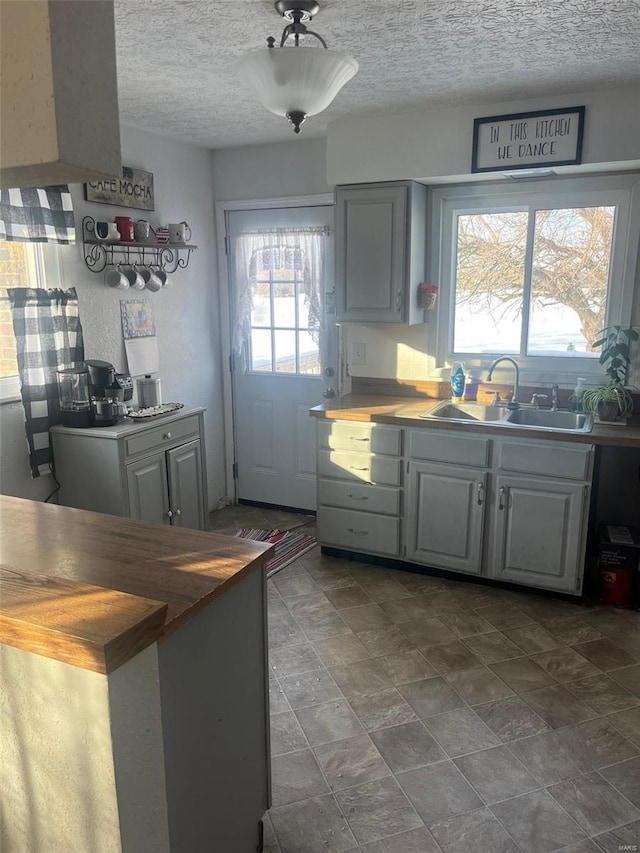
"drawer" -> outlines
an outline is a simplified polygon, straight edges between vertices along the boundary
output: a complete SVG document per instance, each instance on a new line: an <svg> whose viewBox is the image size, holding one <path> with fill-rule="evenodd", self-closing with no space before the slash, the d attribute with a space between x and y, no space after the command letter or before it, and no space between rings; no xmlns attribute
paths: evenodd
<svg viewBox="0 0 640 853"><path fill-rule="evenodd" d="M402 459L366 453L357 453L342 451L325 450L321 449L318 453L318 475L322 477L330 477L352 482L371 483L395 486L401 485L401 477Z"/></svg>
<svg viewBox="0 0 640 853"><path fill-rule="evenodd" d="M130 457L148 451L164 447L172 447L188 439L197 438L199 434L199 419L196 414L183 419L170 421L124 438L125 456Z"/></svg>
<svg viewBox="0 0 640 853"><path fill-rule="evenodd" d="M368 423L343 422L320 420L318 424L318 441L319 447L328 448L336 450L348 450L377 453L389 455L401 455L402 449L402 428L390 426L384 426Z"/></svg>
<svg viewBox="0 0 640 853"><path fill-rule="evenodd" d="M542 442L536 443L512 440L501 440L497 442L497 465L501 470L520 473L527 473L558 478L581 480L590 480L592 471L593 445L573 445L555 442Z"/></svg>
<svg viewBox="0 0 640 853"><path fill-rule="evenodd" d="M348 483L336 480L330 480L318 479L318 504L397 516L400 514L400 489L382 486L353 483Z"/></svg>
<svg viewBox="0 0 640 853"><path fill-rule="evenodd" d="M318 534L321 544L331 545L357 551L365 551L390 556L398 556L400 552L400 519L381 515L320 506L318 510Z"/></svg>
<svg viewBox="0 0 640 853"><path fill-rule="evenodd" d="M467 465L477 467L487 467L489 463L489 458L491 439L480 436L469 436L458 433L447 432L437 429L409 430L409 454L412 458L440 462L454 463L458 465Z"/></svg>

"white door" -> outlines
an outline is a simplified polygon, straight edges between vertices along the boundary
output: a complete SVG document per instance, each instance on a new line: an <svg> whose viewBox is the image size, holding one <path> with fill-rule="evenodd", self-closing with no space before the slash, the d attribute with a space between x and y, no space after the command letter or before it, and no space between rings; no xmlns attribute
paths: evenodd
<svg viewBox="0 0 640 853"><path fill-rule="evenodd" d="M315 424L308 409L335 393L337 352L335 316L326 314L325 293L333 294L333 206L325 206L228 212L227 219L234 353L232 357L236 473L236 493L237 499L304 509L316 509Z"/></svg>

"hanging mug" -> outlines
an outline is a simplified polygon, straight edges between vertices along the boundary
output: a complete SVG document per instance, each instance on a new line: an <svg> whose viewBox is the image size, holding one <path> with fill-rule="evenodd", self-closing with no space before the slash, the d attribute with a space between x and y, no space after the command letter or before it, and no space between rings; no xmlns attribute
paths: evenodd
<svg viewBox="0 0 640 853"><path fill-rule="evenodd" d="M191 239L192 233L188 224L184 220L180 223L171 223L168 225L169 233L169 243L186 243Z"/></svg>
<svg viewBox="0 0 640 853"><path fill-rule="evenodd" d="M171 286L171 279L167 272L163 268L156 271L156 275L160 281L163 288L167 288Z"/></svg>
<svg viewBox="0 0 640 853"><path fill-rule="evenodd" d="M137 268L135 264L130 268L123 271L123 273L129 282L129 286L133 289L141 290L145 288L145 281Z"/></svg>
<svg viewBox="0 0 640 853"><path fill-rule="evenodd" d="M162 283L154 271L149 267L145 267L140 270L140 274L145 284L146 289L155 292L159 291L162 287Z"/></svg>
<svg viewBox="0 0 640 853"><path fill-rule="evenodd" d="M130 287L130 283L126 275L121 270L119 266L118 267L108 270L105 276L105 283L110 287L120 289L127 289Z"/></svg>

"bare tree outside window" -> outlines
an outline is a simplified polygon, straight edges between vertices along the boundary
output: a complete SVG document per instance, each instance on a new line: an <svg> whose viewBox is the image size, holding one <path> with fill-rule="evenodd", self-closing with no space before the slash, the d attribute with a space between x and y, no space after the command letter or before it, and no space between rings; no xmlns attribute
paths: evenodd
<svg viewBox="0 0 640 853"><path fill-rule="evenodd" d="M508 352L532 355L588 355L592 353L592 344L606 323L607 297L616 206L590 207L473 213L458 216L455 295L454 352ZM527 341L522 345L523 318L528 319ZM533 244L527 253L531 217L535 217L532 233ZM529 263L530 291L525 290Z"/></svg>

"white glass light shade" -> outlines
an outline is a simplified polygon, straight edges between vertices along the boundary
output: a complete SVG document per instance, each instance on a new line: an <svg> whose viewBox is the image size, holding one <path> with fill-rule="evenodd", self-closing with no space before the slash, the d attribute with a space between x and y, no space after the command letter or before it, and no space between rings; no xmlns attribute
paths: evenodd
<svg viewBox="0 0 640 853"><path fill-rule="evenodd" d="M264 107L277 115L285 116L290 112L299 111L307 115L315 115L328 107L341 89L358 71L358 62L347 54L323 48L293 47L268 48L252 52L242 57L238 63L239 70L255 90L259 100Z"/></svg>

